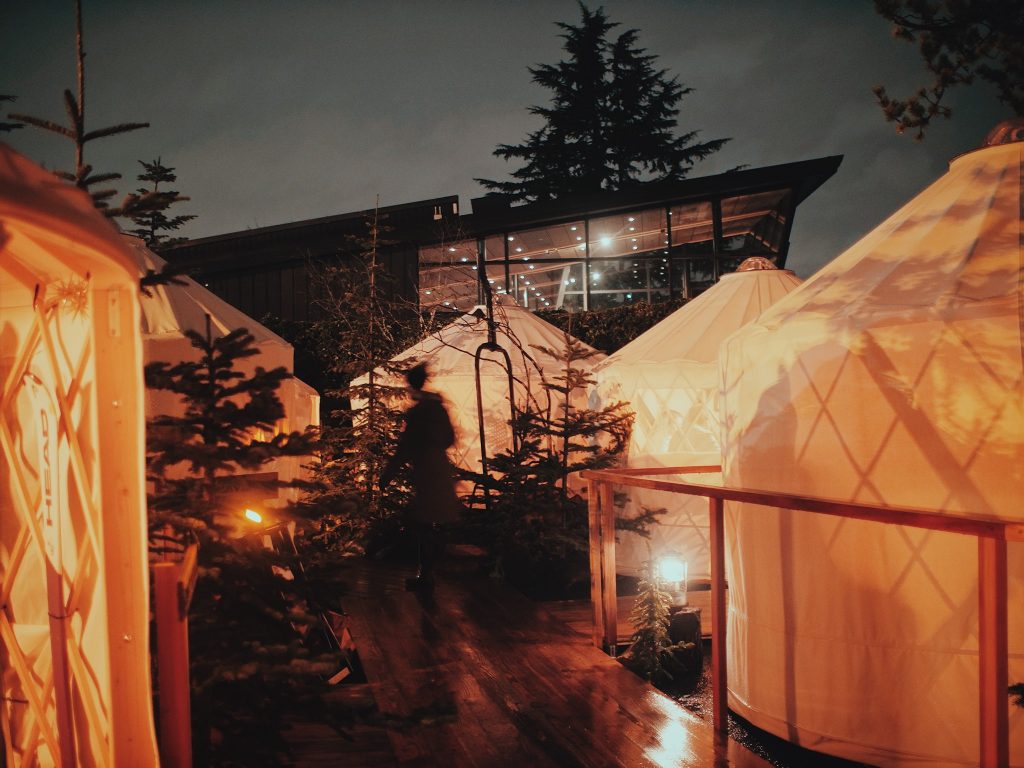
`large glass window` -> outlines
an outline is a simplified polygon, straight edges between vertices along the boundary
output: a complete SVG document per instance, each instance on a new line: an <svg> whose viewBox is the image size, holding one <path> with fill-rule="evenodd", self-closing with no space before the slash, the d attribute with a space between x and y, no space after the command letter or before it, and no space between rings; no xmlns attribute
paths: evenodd
<svg viewBox="0 0 1024 768"><path fill-rule="evenodd" d="M589 222L589 254L592 259L615 257L628 257L664 251L668 247L664 207L597 218Z"/></svg>
<svg viewBox="0 0 1024 768"><path fill-rule="evenodd" d="M590 289L589 308L600 309L641 301L656 301L670 297L668 258L662 255L664 251L659 251L656 256L595 260L590 262Z"/></svg>
<svg viewBox="0 0 1024 768"><path fill-rule="evenodd" d="M419 261L421 265L444 265L475 264L477 260L477 243L475 239L462 239L419 247Z"/></svg>
<svg viewBox="0 0 1024 768"><path fill-rule="evenodd" d="M779 253L782 245L781 240L786 228L786 217L788 213L788 190L775 190L728 198L722 200L722 229L725 246L722 250L735 260L751 255L774 255Z"/></svg>

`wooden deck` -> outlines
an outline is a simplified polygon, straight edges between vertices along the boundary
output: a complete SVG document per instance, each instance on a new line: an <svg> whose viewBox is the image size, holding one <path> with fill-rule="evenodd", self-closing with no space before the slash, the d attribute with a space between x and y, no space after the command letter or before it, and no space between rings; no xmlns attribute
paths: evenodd
<svg viewBox="0 0 1024 768"><path fill-rule="evenodd" d="M744 768L769 765L742 747L715 736L709 724L695 717L591 645L588 625L582 634L561 621L545 608L503 584L478 574L472 563L452 557L443 569L433 600L403 591L408 569L362 560L353 563L351 592L342 600L369 683L339 685L335 694L369 713L341 736L322 726L299 724L291 733L296 766L529 766L533 768L576 766L739 766Z"/></svg>

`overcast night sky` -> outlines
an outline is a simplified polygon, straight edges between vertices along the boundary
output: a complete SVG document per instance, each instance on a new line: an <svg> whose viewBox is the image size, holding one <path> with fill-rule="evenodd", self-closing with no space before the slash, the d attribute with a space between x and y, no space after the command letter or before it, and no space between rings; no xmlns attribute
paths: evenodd
<svg viewBox="0 0 1024 768"><path fill-rule="evenodd" d="M382 206L457 193L467 213L470 198L483 194L473 177L505 178L514 167L490 154L498 143L518 143L539 124L526 107L547 101L549 92L531 83L528 65L557 62L563 55L554 21L578 22L575 0L520 1L342 2L83 0L87 59L87 129L128 121L149 121L151 128L90 144L85 158L98 170L123 172L120 193L135 187L136 160L161 157L179 173L178 188L193 199L178 211L199 214L182 234L197 237L370 208L379 193ZM976 147L990 127L1009 115L986 85L953 92L954 119L936 125L922 144L896 134L875 105L871 87L882 82L901 97L928 80L915 48L891 37L888 24L874 13L871 0L807 2L645 0L603 2L610 19L640 30L639 43L694 92L681 101L680 130L700 130L700 138L733 137L726 148L697 166L690 176L714 174L742 164L754 167L839 154L846 156L838 173L797 210L789 266L806 278L943 172L950 157ZM75 86L72 0L5 0L0 16L0 92L19 97L12 110L64 121L61 91ZM4 139L25 155L50 167L71 167L71 143L27 127Z"/></svg>

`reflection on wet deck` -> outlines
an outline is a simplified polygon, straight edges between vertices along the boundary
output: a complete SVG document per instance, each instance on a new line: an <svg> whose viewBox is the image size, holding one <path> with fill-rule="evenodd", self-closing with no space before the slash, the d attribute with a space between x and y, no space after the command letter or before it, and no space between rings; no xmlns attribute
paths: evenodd
<svg viewBox="0 0 1024 768"><path fill-rule="evenodd" d="M507 586L478 574L472 564L456 559L449 563L432 600L403 591L403 579L410 573L397 566L361 560L352 567L352 591L343 599L351 628L376 706L376 734L364 724L358 738L307 737L294 745L297 765L531 766L764 766L768 764L735 743L718 740L709 726L590 645L589 633L578 633L545 609ZM390 752L383 754L381 732L385 732Z"/></svg>

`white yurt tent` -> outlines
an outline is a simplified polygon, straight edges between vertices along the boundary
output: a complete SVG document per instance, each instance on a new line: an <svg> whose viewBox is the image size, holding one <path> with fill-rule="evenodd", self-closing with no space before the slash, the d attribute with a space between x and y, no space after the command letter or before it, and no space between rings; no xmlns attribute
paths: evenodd
<svg viewBox="0 0 1024 768"><path fill-rule="evenodd" d="M859 502L1024 520L1024 389L1022 383L1024 142L987 147L953 159L946 174L723 346L724 406L724 481L727 486L804 494ZM730 595L728 668L731 708L764 729L822 751L878 765L977 765L979 756L978 659L978 544L971 536L730 504L726 521ZM1024 545L1008 543L1010 681L1024 680ZM1024 712L1015 707L1010 722L1012 765L1024 765Z"/></svg>
<svg viewBox="0 0 1024 768"><path fill-rule="evenodd" d="M431 378L426 388L438 390L444 397L456 435L456 442L450 457L456 465L479 473L481 466L477 396L474 356L480 345L488 340L488 325L482 307L478 307L392 358L395 364L427 362ZM511 360L517 408L522 409L529 402L542 409L557 405L542 385L543 376L556 376L566 363L536 347L543 347L558 352L565 348L564 332L516 304L512 297L501 294L493 297L497 343L508 353ZM498 351L484 351L480 368L487 454L490 458L511 446L509 388L504 358ZM605 357L597 351L586 361L572 364L577 368L588 368ZM381 371L382 381L389 386L404 386L404 380L388 376ZM368 383L368 373L353 381L354 386ZM580 392L579 407L585 406L586 395Z"/></svg>
<svg viewBox="0 0 1024 768"><path fill-rule="evenodd" d="M3 694L0 709L4 764L148 766L157 764L150 683L146 517L144 478L144 409L137 270L131 254L111 224L93 208L89 197L0 144L0 593L0 680Z"/></svg>
<svg viewBox="0 0 1024 768"><path fill-rule="evenodd" d="M594 367L594 398L602 405L622 400L629 402L636 416L627 456L628 467L704 466L721 464L718 357L721 342L799 285L801 281L789 270L780 270L765 257L752 257L743 262L737 272L725 275L718 283ZM632 533L619 533L616 551L617 572L639 576L648 558L672 552L686 560L691 576L709 576L708 505L702 498L631 488L626 514L635 514L643 507L666 510L648 539ZM687 475L694 482L718 480L716 476Z"/></svg>
<svg viewBox="0 0 1024 768"><path fill-rule="evenodd" d="M151 296L142 296L142 324L145 363L161 361L171 363L197 359L199 354L185 335L186 330L205 336L208 331L215 337L223 336L239 328L246 328L253 337L259 353L238 362L238 369L250 375L258 366L269 370L283 365L289 372L294 372L294 350L291 344L190 278L181 276L174 279L184 284L168 284L150 287ZM313 388L294 377L283 382L278 393L286 414L275 426L279 432L302 431L308 426L319 424L319 395ZM179 413L183 407L177 396L170 392L146 390L147 416ZM305 477L303 457L282 457L266 465L260 472L274 472L282 482ZM137 238L125 236L141 272L162 270L165 262ZM278 491L278 500L296 500L298 490L283 488Z"/></svg>

